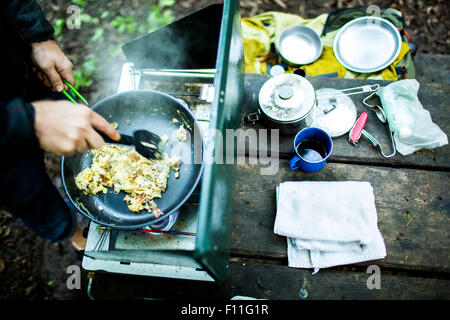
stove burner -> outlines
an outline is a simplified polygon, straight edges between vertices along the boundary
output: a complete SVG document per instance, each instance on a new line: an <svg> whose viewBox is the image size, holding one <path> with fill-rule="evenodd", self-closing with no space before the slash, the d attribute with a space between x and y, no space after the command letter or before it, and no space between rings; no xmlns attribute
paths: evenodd
<svg viewBox="0 0 450 320"><path fill-rule="evenodd" d="M172 214L165 219L158 223L143 228L141 229L152 230L169 231L173 226L176 222L180 211L178 210ZM163 233L156 233L155 231L154 235L160 235Z"/></svg>

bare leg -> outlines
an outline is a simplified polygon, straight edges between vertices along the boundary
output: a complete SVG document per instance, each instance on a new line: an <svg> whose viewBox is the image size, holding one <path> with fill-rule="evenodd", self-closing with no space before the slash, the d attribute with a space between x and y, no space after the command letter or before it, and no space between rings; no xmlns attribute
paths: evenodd
<svg viewBox="0 0 450 320"><path fill-rule="evenodd" d="M83 231L82 227L78 226L77 227L73 235L70 239L71 242L74 247L78 250L84 250L85 248L87 239L83 237Z"/></svg>

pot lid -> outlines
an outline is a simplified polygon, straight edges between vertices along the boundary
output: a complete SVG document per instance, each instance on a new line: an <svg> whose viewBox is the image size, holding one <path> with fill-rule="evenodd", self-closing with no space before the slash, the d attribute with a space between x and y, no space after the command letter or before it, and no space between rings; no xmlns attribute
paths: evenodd
<svg viewBox="0 0 450 320"><path fill-rule="evenodd" d="M271 78L264 83L259 93L259 104L262 112L271 119L282 122L291 122L302 118L309 113L314 106L315 100L315 92L313 87L309 81L299 75L291 74L281 74Z"/></svg>
<svg viewBox="0 0 450 320"><path fill-rule="evenodd" d="M331 88L323 88L316 91L317 100L316 103L316 110L313 122L311 126L319 128L325 131L332 137L338 137L348 132L353 126L356 120L357 114L356 108L354 103L350 97L342 94L342 91Z"/></svg>

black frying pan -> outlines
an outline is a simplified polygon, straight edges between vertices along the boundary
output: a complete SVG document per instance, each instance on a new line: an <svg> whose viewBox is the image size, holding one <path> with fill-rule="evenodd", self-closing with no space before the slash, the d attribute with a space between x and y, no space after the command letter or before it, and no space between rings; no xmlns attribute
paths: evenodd
<svg viewBox="0 0 450 320"><path fill-rule="evenodd" d="M143 210L138 213L129 211L123 199L126 194L121 191L118 195L110 188L106 194L98 194L94 196L86 196L76 187L75 180L76 175L92 164L92 154L89 152L68 157L61 157L61 173L64 189L70 200L77 210L91 220L101 225L113 228L131 230L157 223L176 211L189 197L199 182L202 173L203 165L202 157L203 151L203 140L198 124L190 110L173 97L160 92L148 90L137 90L129 91L114 95L98 102L91 108L110 122L117 122L119 131L125 134L132 134L134 130L143 129L151 131L161 136L165 133L169 138L163 150L170 156L175 155L182 157L182 163L180 167L180 177L176 179L172 170L167 183L167 188L160 199L155 199L155 202L164 214L156 219L154 214ZM191 138L184 142L180 142L176 137L176 132L182 123L189 132ZM174 123L173 119L177 118L178 122Z"/></svg>

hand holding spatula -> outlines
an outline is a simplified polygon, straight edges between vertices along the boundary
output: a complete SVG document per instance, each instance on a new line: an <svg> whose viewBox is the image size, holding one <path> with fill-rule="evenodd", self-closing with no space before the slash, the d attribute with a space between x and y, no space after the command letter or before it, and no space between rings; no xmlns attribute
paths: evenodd
<svg viewBox="0 0 450 320"><path fill-rule="evenodd" d="M105 142L118 144L129 145L134 145L137 152L143 156L149 159L160 159L162 156L161 145L162 141L160 137L154 133L146 130L137 130L133 132L133 136L127 135L120 133L121 138L117 141L113 140L106 135L101 132L96 131L101 135ZM87 105L89 105L87 101L70 83L63 79L64 82L69 88L72 93L72 95L65 90L63 92L70 101L76 104L78 102L74 99L73 95L76 96Z"/></svg>

